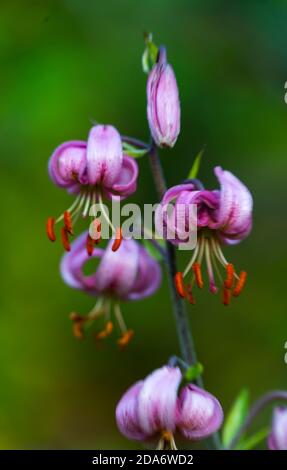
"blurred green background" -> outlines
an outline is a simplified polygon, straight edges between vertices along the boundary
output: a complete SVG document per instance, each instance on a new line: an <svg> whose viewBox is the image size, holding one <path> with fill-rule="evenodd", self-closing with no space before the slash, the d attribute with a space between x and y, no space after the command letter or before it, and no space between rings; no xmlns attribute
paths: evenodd
<svg viewBox="0 0 287 470"><path fill-rule="evenodd" d="M250 275L244 294L227 309L205 290L198 295L197 307L188 309L200 360L205 366L204 378L208 389L219 397L226 411L242 385L249 386L253 400L267 389L282 388L287 386L284 344L287 338L286 293L286 195L287 146L286 131L287 106L284 102L284 84L287 79L287 55L286 42L287 2L282 0L254 1L146 0L142 1L50 0L1 1L0 27L1 83L1 207L0 384L0 448L137 448L138 444L127 441L117 431L114 418L115 405L128 386L168 360L169 356L177 352L177 342L166 280L159 292L151 299L123 306L126 321L137 333L126 353L119 353L112 339L99 351L90 337L79 343L72 336L69 314L73 309L84 314L92 307L93 299L64 285L59 275L60 244L49 244L45 234L46 216L57 214L68 206L71 197L52 184L47 175L47 161L54 148L65 140L86 138L92 120L113 124L123 133L147 139L148 133L145 112L145 77L141 70L142 34L144 30L153 31L155 41L168 45L169 59L177 73L182 107L182 132L174 150L161 153L170 186L186 177L194 155L206 144L206 149L200 175L207 186L214 187L216 183L212 170L217 163L232 171L248 185L254 196L254 228L251 236L240 245L226 250L227 257ZM142 158L138 194L129 201L155 202L156 198L150 178L148 162ZM181 252L180 259L183 265L187 255ZM270 410L262 419L270 420Z"/></svg>

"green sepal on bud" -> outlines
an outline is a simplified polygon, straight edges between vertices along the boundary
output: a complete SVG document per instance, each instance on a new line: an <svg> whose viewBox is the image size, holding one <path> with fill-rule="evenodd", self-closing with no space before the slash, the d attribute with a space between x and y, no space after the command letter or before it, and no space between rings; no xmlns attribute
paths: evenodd
<svg viewBox="0 0 287 470"><path fill-rule="evenodd" d="M184 381L188 383L189 383L196 380L197 378L203 374L204 369L203 365L199 362L198 362L194 364L187 369L184 375Z"/></svg>
<svg viewBox="0 0 287 470"><path fill-rule="evenodd" d="M145 43L146 46L142 56L142 66L144 73L148 74L152 68L155 63L157 62L158 52L158 48L152 39L152 33L144 33L144 37Z"/></svg>
<svg viewBox="0 0 287 470"><path fill-rule="evenodd" d="M144 156L148 153L148 150L146 149L141 149L134 146L125 142L122 143L123 152L124 154L129 156L135 158L135 159L140 158Z"/></svg>

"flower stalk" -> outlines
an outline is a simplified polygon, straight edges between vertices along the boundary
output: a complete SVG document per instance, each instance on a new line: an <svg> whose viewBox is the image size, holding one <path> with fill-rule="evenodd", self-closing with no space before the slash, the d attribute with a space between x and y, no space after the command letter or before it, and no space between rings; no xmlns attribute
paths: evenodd
<svg viewBox="0 0 287 470"><path fill-rule="evenodd" d="M176 324L180 348L181 353L183 360L190 364L197 363L197 357L195 348L184 304L182 300L177 293L174 284L174 277L177 271L175 248L171 243L166 242L167 257L166 261L173 308ZM159 200L161 200L167 188L163 171L159 157L157 147L153 141L149 152L150 166L155 186L158 194ZM197 384L202 387L202 379L199 376Z"/></svg>

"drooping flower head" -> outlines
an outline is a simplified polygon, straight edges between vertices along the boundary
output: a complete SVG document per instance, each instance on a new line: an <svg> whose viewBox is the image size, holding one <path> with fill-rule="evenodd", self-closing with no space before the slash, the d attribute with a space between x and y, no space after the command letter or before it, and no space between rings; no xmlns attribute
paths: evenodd
<svg viewBox="0 0 287 470"><path fill-rule="evenodd" d="M274 410L272 426L272 430L268 440L268 445L270 450L287 450L287 407L278 407Z"/></svg>
<svg viewBox="0 0 287 470"><path fill-rule="evenodd" d="M69 235L73 233L73 223L80 214L85 218L89 213L91 205L97 203L102 206L103 197L110 199L114 197L123 199L136 191L138 172L138 166L134 159L123 154L121 137L117 130L111 125L95 125L90 131L87 141L70 141L62 144L56 148L49 161L49 174L53 182L58 186L77 196L70 208L62 213L57 219L50 217L47 223L47 233L50 240L55 242L56 238L54 227L56 223L63 222L61 234L64 247L68 252L70 250ZM117 232L117 239L122 238L119 228L113 229ZM100 225L98 227L100 233Z"/></svg>
<svg viewBox="0 0 287 470"><path fill-rule="evenodd" d="M104 339L113 331L113 325L111 318L112 308L121 333L121 337L118 342L120 347L124 347L132 337L133 332L127 329L121 313L120 302L142 299L151 295L157 290L161 281L161 271L158 262L149 255L144 247L133 239L123 239L118 251L113 252L113 239L109 242L105 250L96 246L91 257L86 251L86 243L87 233L83 233L71 244L71 250L63 256L61 264L61 274L66 284L73 288L81 290L91 295L99 298L95 306L87 316L81 316L75 313L71 315L74 327L74 334L79 338L83 337L83 326L91 323L97 318L103 316L105 321L105 328L96 335L97 339ZM93 274L87 276L84 272L87 261L92 258L99 259L99 265Z"/></svg>
<svg viewBox="0 0 287 470"><path fill-rule="evenodd" d="M116 407L116 419L118 427L122 434L130 439L145 442L153 441L158 443L157 449L169 448L176 449L174 438L176 431L189 440L197 440L204 439L218 430L223 420L223 412L220 404L214 396L202 389L191 383L179 388L183 378L180 369L176 367L164 366L150 374L145 379L135 383L123 396Z"/></svg>
<svg viewBox="0 0 287 470"><path fill-rule="evenodd" d="M148 121L151 133L154 140L158 146L173 147L176 141L180 131L180 107L178 89L174 72L172 66L167 63L166 52L164 48L160 48L157 62L153 67L149 75L147 85L147 113Z"/></svg>
<svg viewBox="0 0 287 470"><path fill-rule="evenodd" d="M246 279L246 272L242 271L239 275L235 272L234 266L226 260L221 249L221 244L233 245L238 243L249 235L252 227L252 209L253 203L251 194L245 185L229 171L225 171L220 167L216 167L214 171L220 184L220 190L206 190L198 180L187 181L183 184L171 188L166 192L156 213L156 225L164 224L163 231L173 244L187 243L189 229L194 231L194 222L197 222L197 243L193 255L184 272L178 272L175 277L175 285L180 296L188 298L191 303L195 303L191 288L195 282L199 288L203 288L203 279L201 271L201 263L205 257L209 281L210 291L215 294L218 290L215 279L215 272L223 288L223 303L228 306L232 288L234 296L238 296L242 290ZM197 205L197 221L191 220L189 211L185 209L183 219L176 216L180 208L188 209L190 205ZM192 269L193 272L191 282L185 285L183 280ZM224 282L220 272L219 266L223 266L226 272ZM171 205L173 212L164 211L166 205ZM169 238L168 234L171 227L173 238Z"/></svg>

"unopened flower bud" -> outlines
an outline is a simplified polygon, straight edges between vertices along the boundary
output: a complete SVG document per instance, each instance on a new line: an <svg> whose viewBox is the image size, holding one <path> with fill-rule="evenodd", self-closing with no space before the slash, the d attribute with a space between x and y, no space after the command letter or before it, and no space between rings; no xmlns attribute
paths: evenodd
<svg viewBox="0 0 287 470"><path fill-rule="evenodd" d="M158 61L153 67L149 75L147 85L147 114L150 130L153 138L158 146L167 147L173 147L176 141L180 131L180 107L178 89L175 75L172 66L167 63L165 49L161 48L159 51Z"/></svg>

